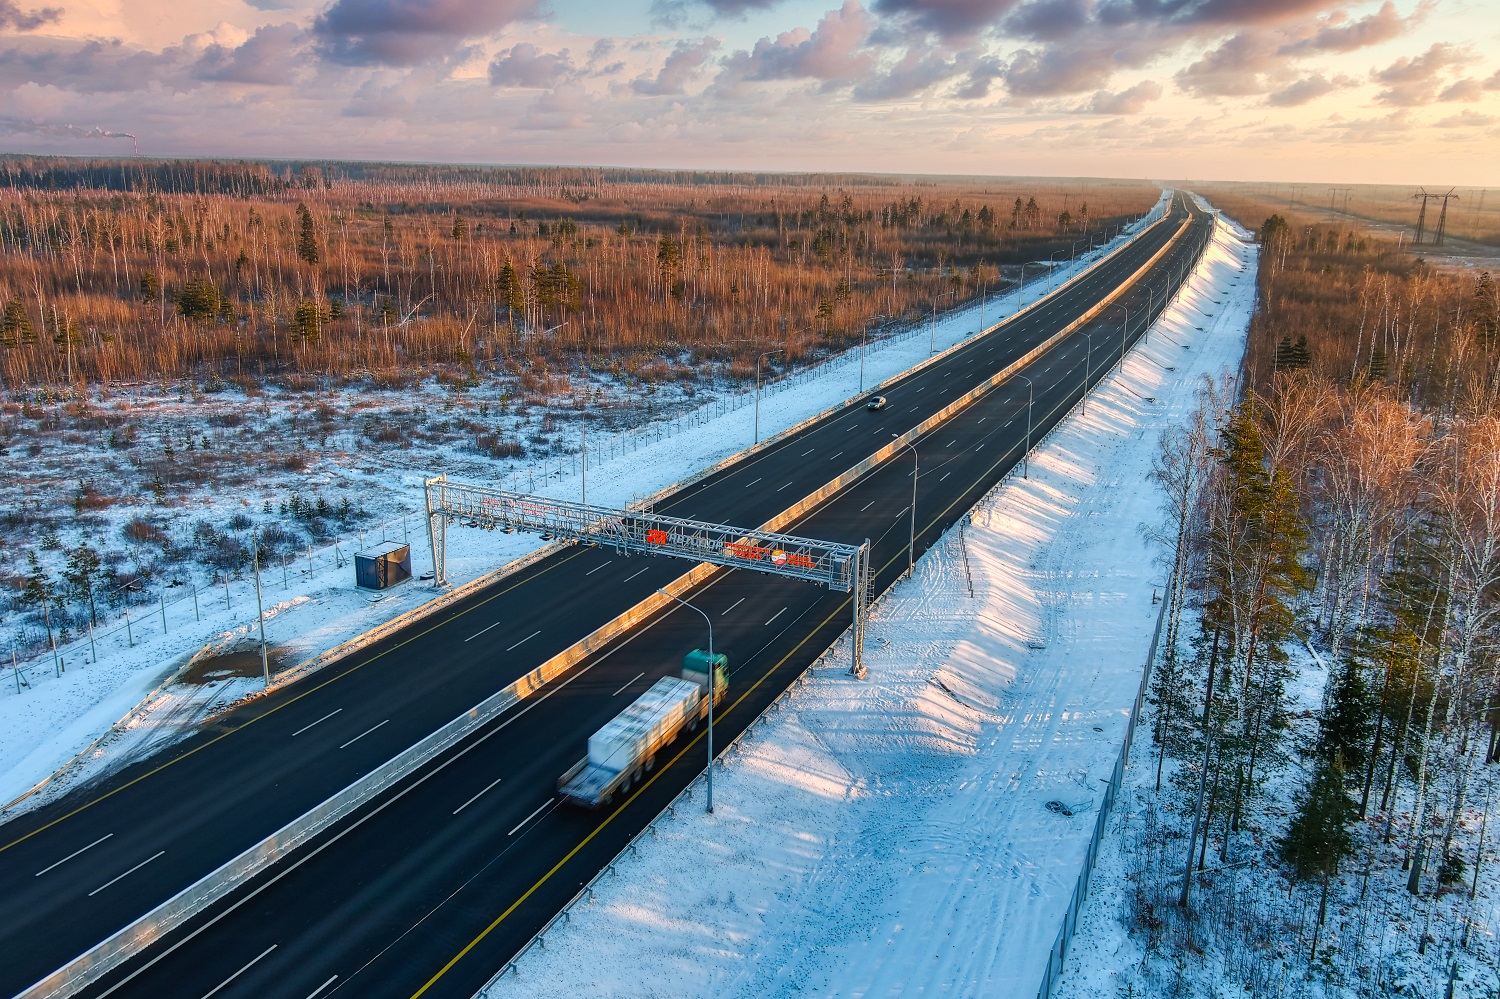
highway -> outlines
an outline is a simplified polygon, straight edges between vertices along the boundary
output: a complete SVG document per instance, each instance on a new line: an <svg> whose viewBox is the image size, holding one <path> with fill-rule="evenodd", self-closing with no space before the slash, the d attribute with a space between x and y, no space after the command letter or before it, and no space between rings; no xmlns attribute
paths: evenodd
<svg viewBox="0 0 1500 999"><path fill-rule="evenodd" d="M582 756L585 737L704 639L701 617L677 609L596 656L316 843L91 990L94 995L235 995L414 995L431 980L429 995L468 995L702 767L703 744L682 740L680 760L664 761L636 796L612 813L575 813L551 805L555 777ZM13 994L684 572L687 564L572 546L329 669L219 719L207 730L163 755L0 827L0 994ZM1177 225L1162 224L1055 299L885 390L891 404L881 413L852 406L679 492L656 509L695 519L750 525L762 523L1065 326L1158 250ZM741 571L724 574L693 597L715 620L715 645L732 657L733 693L717 724L722 745L745 725L848 625L848 596ZM1025 442L1026 383L1016 378L919 441L918 552L1018 462ZM910 456L904 451L789 530L848 543L873 540L876 593L903 571L911 497ZM1027 369L1035 387L1033 438L1038 438L1082 395L1086 356L1097 380L1120 353L1118 310L1111 310ZM1164 302L1165 275L1196 249L1185 239L1158 266L1154 304ZM1145 315L1145 289L1123 300L1133 316Z"/></svg>

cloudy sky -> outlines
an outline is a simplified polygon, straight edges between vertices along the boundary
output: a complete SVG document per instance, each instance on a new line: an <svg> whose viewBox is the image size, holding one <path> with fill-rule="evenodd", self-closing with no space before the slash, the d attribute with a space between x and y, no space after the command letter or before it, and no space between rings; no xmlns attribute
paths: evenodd
<svg viewBox="0 0 1500 999"><path fill-rule="evenodd" d="M1500 3L1485 0L479 0L0 0L0 150L128 154L133 133L143 155L202 155L986 174L1040 174L1485 185L1500 181Z"/></svg>

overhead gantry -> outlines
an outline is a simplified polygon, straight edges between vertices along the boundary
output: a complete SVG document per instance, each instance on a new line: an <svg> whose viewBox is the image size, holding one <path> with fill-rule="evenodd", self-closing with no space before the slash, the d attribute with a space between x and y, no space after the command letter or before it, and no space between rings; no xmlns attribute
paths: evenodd
<svg viewBox="0 0 1500 999"><path fill-rule="evenodd" d="M853 594L853 648L851 673L863 677L862 649L868 611L870 542L856 546L770 532L676 518L644 510L622 510L451 481L443 475L426 480L427 518L434 562L433 585L445 586L446 532L450 523L550 534L575 541L610 546L622 554L665 555L728 568L745 569L806 581Z"/></svg>

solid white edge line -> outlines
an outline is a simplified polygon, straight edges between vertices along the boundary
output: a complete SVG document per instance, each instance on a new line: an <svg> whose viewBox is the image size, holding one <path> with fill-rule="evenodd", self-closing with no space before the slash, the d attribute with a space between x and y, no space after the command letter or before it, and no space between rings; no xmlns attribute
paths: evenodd
<svg viewBox="0 0 1500 999"><path fill-rule="evenodd" d="M331 984L338 979L339 975L333 975L306 998L309 999L313 999L320 994Z"/></svg>
<svg viewBox="0 0 1500 999"><path fill-rule="evenodd" d="M644 676L644 670L617 689L611 696L617 696L639 679Z"/></svg>
<svg viewBox="0 0 1500 999"><path fill-rule="evenodd" d="M91 843L77 850L65 857L57 861L35 874L34 877L39 877L97 845L103 842L114 835L112 832L103 836Z"/></svg>
<svg viewBox="0 0 1500 999"><path fill-rule="evenodd" d="M475 794L454 810L452 814L456 815L479 797L486 793L503 780L503 777L497 779Z"/></svg>
<svg viewBox="0 0 1500 999"><path fill-rule="evenodd" d="M531 813L509 832L507 836L512 836L545 809L555 804L557 799L550 799L544 803Z"/></svg>
<svg viewBox="0 0 1500 999"><path fill-rule="evenodd" d="M227 986L242 974L277 948L278 944L273 944L209 992L204 995L202 999L208 999Z"/></svg>
<svg viewBox="0 0 1500 999"><path fill-rule="evenodd" d="M294 738L302 733L341 712L343 708L338 708L322 717L304 726L291 734Z"/></svg>
<svg viewBox="0 0 1500 999"><path fill-rule="evenodd" d="M538 636L540 633L540 629L527 636L506 649L507 652L512 651L533 638Z"/></svg>
<svg viewBox="0 0 1500 999"><path fill-rule="evenodd" d="M271 884L281 880L281 878L295 869L312 856L316 855L333 842L343 838L343 835L352 830L352 826L346 828L343 832L333 837L332 839L313 850L311 854L302 858L297 862L284 869L276 875L266 884L261 886L252 892L238 904L232 905L230 909L210 919L208 923L191 932L188 936L170 947L166 953L161 954L147 962L145 966L128 975L126 979L111 988L101 995L101 998L112 993L129 981L133 979L148 968L154 965L163 958L191 939L195 937L210 926L218 922L225 915L230 911L239 908L239 905L258 894ZM465 754L477 744L484 741L488 736L478 740L470 746L462 750L453 757L433 770L429 771L424 775L413 785L423 783L429 777L440 770L445 769L447 765ZM562 686L566 686L569 681L565 681L564 684L559 685L559 687L547 692L547 694L537 701L527 705L516 717L526 713L533 707L542 700L547 699L553 693ZM389 799L364 818L367 818L374 814L384 810L385 807L393 801L404 796L404 792L396 795L394 799ZM612 649L604 654L599 661L601 662L619 648L627 644L635 637L631 636L614 649ZM507 727L514 718L508 720L490 733L494 735L494 732ZM319 988L319 992L339 976L335 976ZM354 826L363 824L363 819L359 822L354 823ZM709 586L714 585L710 581ZM1055 406L1053 412L1057 411ZM902 513L906 512L904 507ZM586 666L585 671L590 668ZM149 863L149 860L142 863ZM317 991L313 995L317 995Z"/></svg>
<svg viewBox="0 0 1500 999"><path fill-rule="evenodd" d="M488 631L496 627L503 622L497 621L484 628L463 640L467 642L479 637Z"/></svg>
<svg viewBox="0 0 1500 999"><path fill-rule="evenodd" d="M127 876L150 863L164 854L166 850L162 850L153 856L136 865L88 894L88 898L96 895Z"/></svg>
<svg viewBox="0 0 1500 999"><path fill-rule="evenodd" d="M499 724L488 733L478 737L466 747L456 749L453 756L424 772L420 772L416 779L363 815L343 826L341 830L273 874L262 884L218 913L133 971L100 995L99 999L105 999L234 911L272 886L395 802L411 790L421 785L516 720L525 715L583 674L632 642L641 632L637 631L624 639L574 676L557 684L549 685L539 697L527 701L517 713ZM705 588L715 586L718 580L711 580ZM659 622L666 614L654 618L651 624Z"/></svg>
<svg viewBox="0 0 1500 999"><path fill-rule="evenodd" d="M352 739L337 748L341 749L345 748L388 723L389 719L386 719L356 736Z"/></svg>

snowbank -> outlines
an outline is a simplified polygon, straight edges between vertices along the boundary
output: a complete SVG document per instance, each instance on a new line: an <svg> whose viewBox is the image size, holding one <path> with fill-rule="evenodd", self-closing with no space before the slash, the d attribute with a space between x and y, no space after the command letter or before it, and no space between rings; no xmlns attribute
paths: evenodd
<svg viewBox="0 0 1500 999"><path fill-rule="evenodd" d="M259 677L223 676L201 684L173 683L141 703L201 649L244 649L258 640L253 581L237 580L227 589L176 590L177 600L136 610L129 627L118 623L62 650L60 675L49 655L35 661L20 674L0 678L0 804L11 801L84 752L80 765L47 786L47 796L181 737L205 716L263 688ZM267 638L283 666L302 662L433 598L433 590L421 582L408 583L377 600L354 588L349 558L356 540L347 538L340 549L322 549L305 562L263 570ZM1019 291L989 297L983 305L955 310L908 334L870 343L862 362L858 348L784 382L767 384L759 405L758 426L761 441L972 336L1023 306ZM664 421L655 433L589 437L588 497L591 502L621 506L666 487L753 444L757 417L744 392L725 402L723 414L700 420ZM455 586L472 581L542 546L536 536L449 530L446 575ZM423 510L422 485L426 477L447 470L459 479L474 470L449 465L455 456L437 448L434 468L388 470L379 477L378 488L409 510ZM579 497L583 482L571 460L545 462L540 476L524 467L487 473L543 495ZM400 516L362 532L361 541L396 539L411 542L414 572L429 571L432 557L421 515ZM286 472L287 483L262 479L256 488L294 493L306 477ZM1076 261L1077 274L1106 255L1102 248ZM1029 305L1044 288L1035 274L1024 290ZM16 808L36 806L39 795Z"/></svg>
<svg viewBox="0 0 1500 999"><path fill-rule="evenodd" d="M1146 479L1159 430L1183 418L1201 378L1238 364L1254 298L1253 253L1221 226L1194 282L1117 374L1097 388L1085 415L1075 411L1032 456L1030 480L1008 479L919 563L915 579L898 585L872 614L865 683L846 678L837 648L808 685L794 686L723 759L712 817L680 800L548 934L547 946L526 951L485 993L489 998L597 995L1034 995L1095 824L1095 808L1118 753L1156 615L1153 596L1160 577L1137 528L1158 518L1158 493Z"/></svg>

